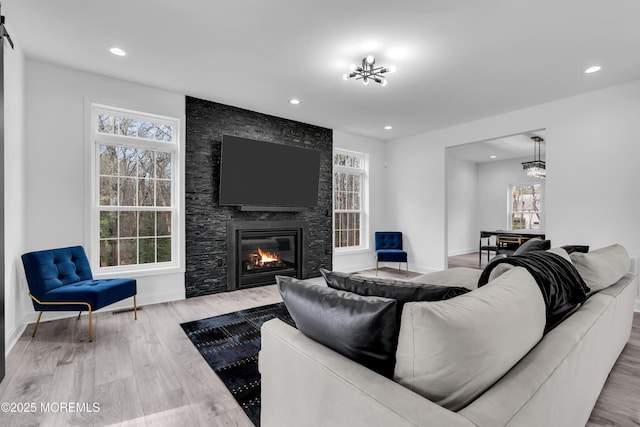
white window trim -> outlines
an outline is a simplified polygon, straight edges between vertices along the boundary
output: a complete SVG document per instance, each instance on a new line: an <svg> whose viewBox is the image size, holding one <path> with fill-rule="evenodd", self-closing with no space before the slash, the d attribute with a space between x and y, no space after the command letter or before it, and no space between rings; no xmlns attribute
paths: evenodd
<svg viewBox="0 0 640 427"><path fill-rule="evenodd" d="M339 247L335 247L335 196L332 188L332 245L334 254L339 255L352 254L370 252L369 223L369 154L356 151L338 148L334 148L332 158L332 183L334 180L335 172L345 172L353 174L357 169L341 166L337 166L333 163L336 154L343 154L359 156L363 159L363 168L359 170L362 177L361 191L362 193L361 206L360 231L360 246Z"/></svg>
<svg viewBox="0 0 640 427"><path fill-rule="evenodd" d="M183 263L182 233L183 227L183 209L182 202L184 189L182 182L182 135L181 120L177 118L154 114L101 104L85 99L85 161L86 167L85 192L87 196L84 245L95 277L115 277L133 273L138 276L179 273L184 272ZM99 182L97 175L99 168L99 160L96 147L101 144L128 146L132 146L173 153L172 172L172 184L173 208L167 208L173 211L172 220L172 235L171 262L104 267L100 267L99 228L99 214L100 208L96 202L99 191ZM97 118L98 112L120 116L161 122L174 126L173 142L157 141L125 136L119 136L97 133ZM123 139L131 138L132 144L124 144ZM144 210L144 207L136 207L136 210Z"/></svg>
<svg viewBox="0 0 640 427"><path fill-rule="evenodd" d="M515 182L508 184L507 189L507 224L506 229L510 231L519 231L517 230L513 230L512 219L512 188L515 186L531 186L540 184L541 202L543 208L540 213L540 229L523 229L526 230L537 230L544 231L545 229L545 185L544 181L538 181L538 180L534 182L530 181L526 182Z"/></svg>

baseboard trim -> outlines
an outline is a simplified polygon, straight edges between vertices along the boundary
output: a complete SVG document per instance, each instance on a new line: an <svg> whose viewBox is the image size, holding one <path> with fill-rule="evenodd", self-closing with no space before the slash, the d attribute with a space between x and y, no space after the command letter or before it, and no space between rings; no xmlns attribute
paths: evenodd
<svg viewBox="0 0 640 427"><path fill-rule="evenodd" d="M5 344L5 358L6 358L24 332L28 325L25 323L20 324L22 325L18 325L11 330L7 332Z"/></svg>
<svg viewBox="0 0 640 427"><path fill-rule="evenodd" d="M371 263L363 264L352 264L343 266L338 270L334 269L334 271L339 271L345 273L351 273L368 270L373 269L375 269L375 264L369 264Z"/></svg>
<svg viewBox="0 0 640 427"><path fill-rule="evenodd" d="M438 271L442 271L444 269L440 268L440 269L432 267L426 266L415 265L415 266L410 265L410 266L409 270L415 272L425 274Z"/></svg>

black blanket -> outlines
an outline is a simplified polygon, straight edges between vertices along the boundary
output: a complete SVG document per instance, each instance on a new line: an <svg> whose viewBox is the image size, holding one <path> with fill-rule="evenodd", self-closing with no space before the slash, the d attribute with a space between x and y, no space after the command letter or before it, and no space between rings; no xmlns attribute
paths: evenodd
<svg viewBox="0 0 640 427"><path fill-rule="evenodd" d="M520 255L499 259L489 264L484 270L479 278L478 287L485 285L488 281L491 271L498 265L504 263L515 266L524 267L534 278L542 293L546 307L546 322L545 333L552 329L584 302L587 298L590 290L572 264L562 257L556 254L544 251L535 251Z"/></svg>

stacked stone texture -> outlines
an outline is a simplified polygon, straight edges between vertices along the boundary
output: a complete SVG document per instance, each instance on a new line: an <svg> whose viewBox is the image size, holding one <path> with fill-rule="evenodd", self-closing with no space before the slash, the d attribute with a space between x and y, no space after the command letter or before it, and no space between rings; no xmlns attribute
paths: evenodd
<svg viewBox="0 0 640 427"><path fill-rule="evenodd" d="M308 260L309 277L319 276L319 268L332 268L332 130L196 98L186 97L185 189L186 267L185 277L187 298L227 291L227 264L226 231L228 221L259 221L306 220L309 225ZM305 208L302 212L246 212L236 207L220 206L218 202L220 163L220 149L223 134L263 141L321 150L320 182L317 207Z"/></svg>

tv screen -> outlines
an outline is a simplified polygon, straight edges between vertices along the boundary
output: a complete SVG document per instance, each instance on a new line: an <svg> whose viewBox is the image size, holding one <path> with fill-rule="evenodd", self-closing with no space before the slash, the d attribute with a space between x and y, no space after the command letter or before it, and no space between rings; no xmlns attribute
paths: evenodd
<svg viewBox="0 0 640 427"><path fill-rule="evenodd" d="M308 207L317 205L321 151L224 135L222 140L221 153L219 205L279 207Z"/></svg>

